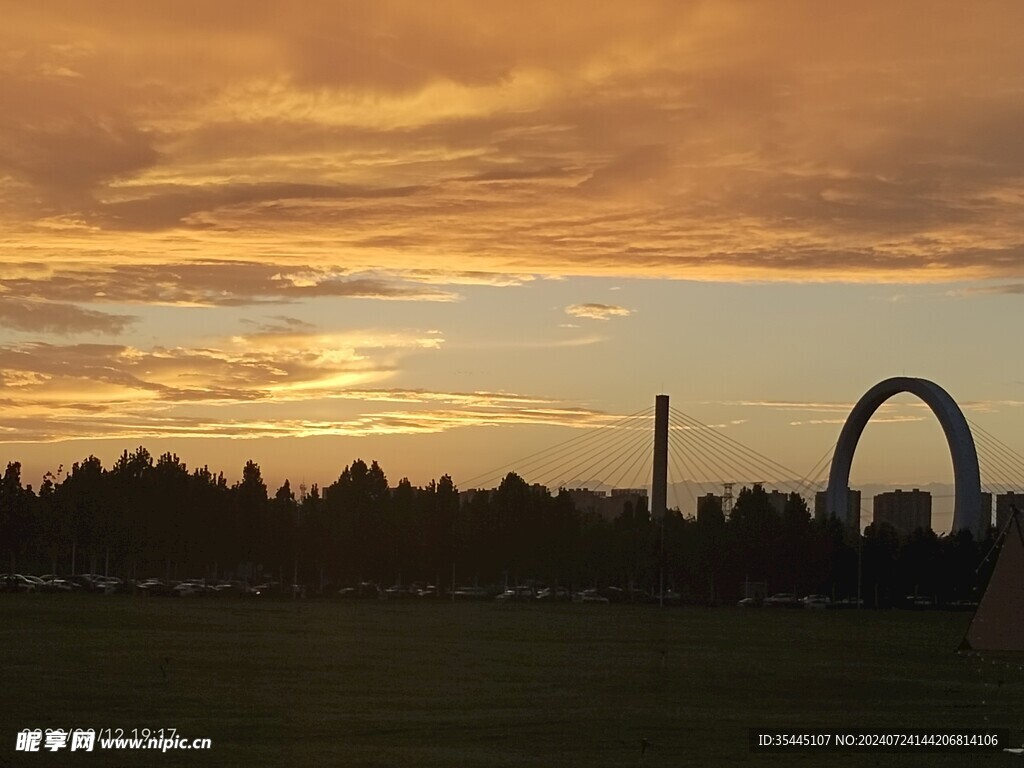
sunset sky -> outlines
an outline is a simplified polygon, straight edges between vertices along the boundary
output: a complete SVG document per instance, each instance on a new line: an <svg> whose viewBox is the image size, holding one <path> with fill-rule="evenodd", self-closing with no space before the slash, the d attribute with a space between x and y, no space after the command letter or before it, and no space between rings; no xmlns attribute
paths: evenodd
<svg viewBox="0 0 1024 768"><path fill-rule="evenodd" d="M93 452L107 463L137 444L239 477L246 458L258 460L269 483L330 483L353 457L378 458L391 479L469 478L653 403L655 393L669 393L675 406L804 475L833 442L851 405L877 380L900 374L928 377L948 389L973 421L1024 454L1024 359L1020 344L1024 283L1024 5L1019 3L559 2L179 2L3 2L0 34L0 459L23 461L27 483ZM854 465L854 482L924 483L953 477L940 427L914 399L903 395L870 424Z"/></svg>

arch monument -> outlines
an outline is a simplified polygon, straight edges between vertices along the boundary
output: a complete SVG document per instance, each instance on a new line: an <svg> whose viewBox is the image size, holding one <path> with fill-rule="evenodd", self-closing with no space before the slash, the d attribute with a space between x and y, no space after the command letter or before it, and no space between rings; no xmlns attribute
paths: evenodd
<svg viewBox="0 0 1024 768"><path fill-rule="evenodd" d="M826 500L828 514L835 516L846 526L851 518L848 503L849 477L855 450L864 428L875 411L892 396L905 392L915 395L927 404L942 426L950 451L954 472L955 496L952 532L968 528L977 539L984 535L990 523L984 518L981 503L980 471L975 443L963 412L952 398L943 388L928 380L908 377L894 377L880 382L869 389L854 406L843 427L831 463Z"/></svg>

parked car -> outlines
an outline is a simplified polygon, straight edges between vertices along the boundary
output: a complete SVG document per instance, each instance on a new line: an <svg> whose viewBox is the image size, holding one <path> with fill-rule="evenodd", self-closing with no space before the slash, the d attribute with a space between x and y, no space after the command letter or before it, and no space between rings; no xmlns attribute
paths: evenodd
<svg viewBox="0 0 1024 768"><path fill-rule="evenodd" d="M833 608L842 609L847 609L863 607L864 603L863 599L849 598L844 598L838 600L833 603Z"/></svg>
<svg viewBox="0 0 1024 768"><path fill-rule="evenodd" d="M498 601L505 602L525 602L533 599L534 595L532 588L527 586L519 586L506 589L494 599Z"/></svg>
<svg viewBox="0 0 1024 768"><path fill-rule="evenodd" d="M618 587L610 586L598 590L599 594L607 599L610 603L617 603L626 602L628 598L628 593L623 589Z"/></svg>
<svg viewBox="0 0 1024 768"><path fill-rule="evenodd" d="M33 591L46 591L47 583L42 578L35 576L22 573L21 578L27 581L33 585Z"/></svg>
<svg viewBox="0 0 1024 768"><path fill-rule="evenodd" d="M92 575L92 579L94 587L94 591L106 594L113 594L116 592L124 591L123 583L119 578L97 575Z"/></svg>
<svg viewBox="0 0 1024 768"><path fill-rule="evenodd" d="M338 589L336 593L337 597L345 599L386 599L386 595L377 584L370 582L362 582L355 586L348 586Z"/></svg>
<svg viewBox="0 0 1024 768"><path fill-rule="evenodd" d="M486 599L489 595L488 590L483 587L457 587L452 592L452 596L456 599L464 600L473 599Z"/></svg>
<svg viewBox="0 0 1024 768"><path fill-rule="evenodd" d="M75 575L64 577L69 581L78 585L81 590L89 592L100 592L104 589L95 582L91 574L75 574Z"/></svg>
<svg viewBox="0 0 1024 768"><path fill-rule="evenodd" d="M539 601L551 602L558 601L570 601L572 596L570 591L564 587L557 586L555 587L548 587L541 590L536 594L535 599Z"/></svg>
<svg viewBox="0 0 1024 768"><path fill-rule="evenodd" d="M163 597L178 596L171 586L156 578L149 578L135 583L135 589L139 594L147 596L156 596Z"/></svg>
<svg viewBox="0 0 1024 768"><path fill-rule="evenodd" d="M573 594L573 602L580 603L609 604L610 600L606 597L600 594L597 589L587 589Z"/></svg>
<svg viewBox="0 0 1024 768"><path fill-rule="evenodd" d="M80 586L64 578L49 575L49 577L41 577L46 585L44 591L51 592L70 592L80 589Z"/></svg>
<svg viewBox="0 0 1024 768"><path fill-rule="evenodd" d="M765 599L764 603L766 607L785 608L802 607L802 605L793 593L777 593Z"/></svg>
<svg viewBox="0 0 1024 768"><path fill-rule="evenodd" d="M181 582L173 587L173 591L180 597L193 596L205 596L209 590L203 581L194 579Z"/></svg>
<svg viewBox="0 0 1024 768"><path fill-rule="evenodd" d="M801 600L804 608L818 610L831 608L832 602L830 597L823 595L812 594L805 597Z"/></svg>
<svg viewBox="0 0 1024 768"><path fill-rule="evenodd" d="M212 595L235 595L244 594L246 590L246 585L242 582L229 582L225 581L207 585L208 592Z"/></svg>
<svg viewBox="0 0 1024 768"><path fill-rule="evenodd" d="M278 582L263 582L248 588L246 594L251 597L264 597L279 593L281 584Z"/></svg>
<svg viewBox="0 0 1024 768"><path fill-rule="evenodd" d="M33 592L37 591L37 585L21 574L0 574L0 589L10 592Z"/></svg>

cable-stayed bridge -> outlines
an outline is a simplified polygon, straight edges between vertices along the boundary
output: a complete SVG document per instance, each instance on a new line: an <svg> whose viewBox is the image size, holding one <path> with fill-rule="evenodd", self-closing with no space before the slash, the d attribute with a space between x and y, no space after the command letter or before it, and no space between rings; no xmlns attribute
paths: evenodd
<svg viewBox="0 0 1024 768"><path fill-rule="evenodd" d="M459 483L461 488L496 486L508 472L514 472L528 482L545 486L552 490L584 488L607 492L617 489L641 489L651 493L654 459L655 405L606 424L584 429L569 439ZM668 407L666 505L684 512L696 510L697 496L723 493L723 483L750 484L754 482L807 495L819 490L827 471L832 445L809 474L797 473L727 435L720 425L706 424L674 408Z"/></svg>
<svg viewBox="0 0 1024 768"><path fill-rule="evenodd" d="M735 492L755 484L783 494L797 493L807 501L809 508L823 514L829 508L824 497L837 452L837 444L823 446L819 460L803 471L785 466L764 453L729 436L724 424L708 424L670 405L668 395L659 395L654 405L599 426L583 429L568 439L474 477L459 480L460 489L496 487L507 473L514 472L529 483L545 486L554 493L562 489L632 498L647 496L652 514L656 516L665 509L675 509L688 516L697 512L700 497L716 495L727 515ZM1019 493L1018 507L1024 499L1024 454L973 421L965 420L977 459L980 518L991 523L993 498ZM863 528L872 518L870 497L863 497L858 515L849 517ZM950 439L951 454L955 449L955 440Z"/></svg>

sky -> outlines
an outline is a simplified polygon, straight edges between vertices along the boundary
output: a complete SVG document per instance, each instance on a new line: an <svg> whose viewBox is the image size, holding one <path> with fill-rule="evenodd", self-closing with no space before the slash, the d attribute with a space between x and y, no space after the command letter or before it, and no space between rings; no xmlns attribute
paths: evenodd
<svg viewBox="0 0 1024 768"><path fill-rule="evenodd" d="M1020 3L591 2L112 2L0 2L0 459L22 461L27 483L93 453L108 463L139 444L238 477L247 458L259 462L269 483L330 483L353 458L378 459L391 479L471 478L671 396L674 407L804 475L833 444L852 404L875 382L894 375L922 376L948 389L972 421L1024 454L1024 365L1018 333L1024 296L1024 9ZM941 429L921 403L900 395L869 425L854 463L854 482L911 485L952 479Z"/></svg>

